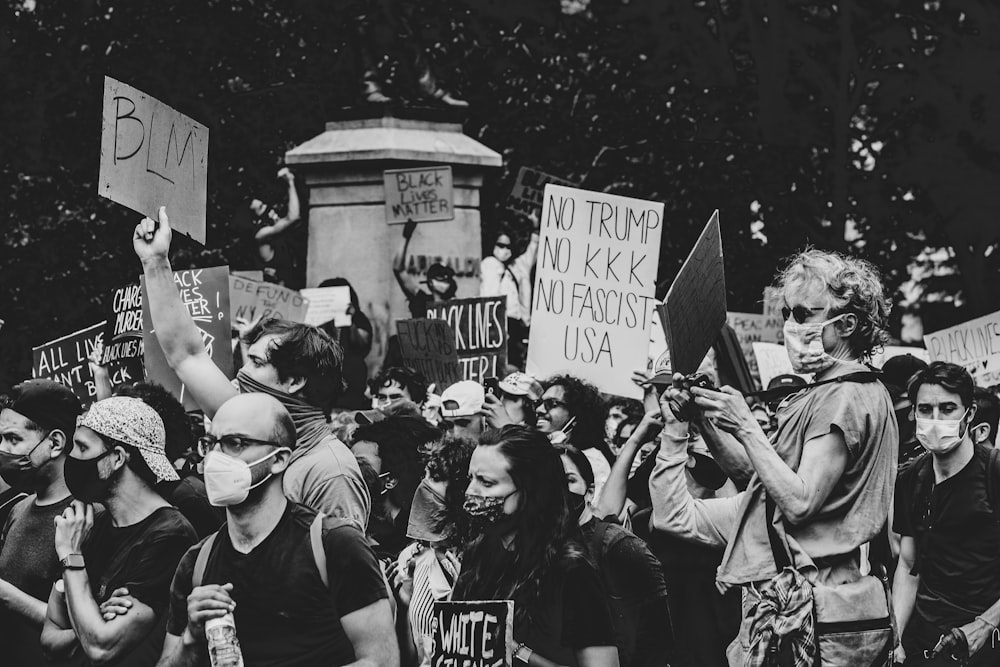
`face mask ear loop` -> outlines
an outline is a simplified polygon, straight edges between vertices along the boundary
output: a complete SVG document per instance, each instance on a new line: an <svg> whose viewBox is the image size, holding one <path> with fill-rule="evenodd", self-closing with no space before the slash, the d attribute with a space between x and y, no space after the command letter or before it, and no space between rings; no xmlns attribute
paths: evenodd
<svg viewBox="0 0 1000 667"><path fill-rule="evenodd" d="M269 458L275 456L282 449L288 449L283 447L282 447L246 465L250 468ZM254 484L250 485L249 489L253 489L261 485L273 477L273 473L269 473L266 477Z"/></svg>
<svg viewBox="0 0 1000 667"><path fill-rule="evenodd" d="M574 424L576 420L575 416L570 418L564 426L559 429L562 432L567 434L571 431Z"/></svg>

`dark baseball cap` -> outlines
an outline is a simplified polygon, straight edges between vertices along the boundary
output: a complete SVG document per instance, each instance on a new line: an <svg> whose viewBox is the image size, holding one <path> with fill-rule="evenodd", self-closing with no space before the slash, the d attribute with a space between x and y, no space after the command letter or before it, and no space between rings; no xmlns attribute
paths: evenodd
<svg viewBox="0 0 1000 667"><path fill-rule="evenodd" d="M71 439L76 428L77 420L82 411L81 403L74 393L66 386L48 379L33 379L21 383L15 386L8 395L4 407L13 411L29 419L40 427L49 430L60 429Z"/></svg>
<svg viewBox="0 0 1000 667"><path fill-rule="evenodd" d="M907 353L886 359L882 367L882 380L889 390L894 400L897 400L906 394L909 381L916 373L927 368L928 364L912 354Z"/></svg>
<svg viewBox="0 0 1000 667"><path fill-rule="evenodd" d="M773 377L768 384L767 389L770 390L778 388L799 387L805 386L807 383L804 379L796 375L790 374L784 374Z"/></svg>
<svg viewBox="0 0 1000 667"><path fill-rule="evenodd" d="M455 273L453 269L440 263L434 263L427 269L426 276L426 281L435 280L439 280L449 282L454 281Z"/></svg>

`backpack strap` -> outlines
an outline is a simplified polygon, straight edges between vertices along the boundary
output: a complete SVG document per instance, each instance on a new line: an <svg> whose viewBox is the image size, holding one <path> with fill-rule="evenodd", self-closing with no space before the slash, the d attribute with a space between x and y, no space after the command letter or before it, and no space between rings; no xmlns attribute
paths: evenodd
<svg viewBox="0 0 1000 667"><path fill-rule="evenodd" d="M314 560L325 588L329 588L329 582L325 549L322 540L322 535L323 521L326 515L320 511L314 518L310 527L310 539Z"/></svg>
<svg viewBox="0 0 1000 667"><path fill-rule="evenodd" d="M208 536L199 549L195 562L192 574L192 589L201 586L202 584L209 556L216 539L218 531ZM221 528L225 530L225 525Z"/></svg>
<svg viewBox="0 0 1000 667"><path fill-rule="evenodd" d="M995 521L1000 525L1000 498L995 488L997 483L1000 483L1000 450L994 447L990 449L989 454L986 479L986 493Z"/></svg>

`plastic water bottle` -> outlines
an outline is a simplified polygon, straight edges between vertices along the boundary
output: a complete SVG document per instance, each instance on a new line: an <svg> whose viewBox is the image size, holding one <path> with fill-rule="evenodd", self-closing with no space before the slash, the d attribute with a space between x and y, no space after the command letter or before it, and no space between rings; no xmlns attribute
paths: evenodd
<svg viewBox="0 0 1000 667"><path fill-rule="evenodd" d="M225 616L208 620L205 624L205 631L208 647L211 667L244 667L244 662L235 627L235 620L232 614L228 612Z"/></svg>

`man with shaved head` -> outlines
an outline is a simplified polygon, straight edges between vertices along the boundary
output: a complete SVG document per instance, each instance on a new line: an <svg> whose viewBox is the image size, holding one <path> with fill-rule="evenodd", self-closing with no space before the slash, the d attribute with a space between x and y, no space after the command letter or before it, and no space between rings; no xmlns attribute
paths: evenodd
<svg viewBox="0 0 1000 667"><path fill-rule="evenodd" d="M208 651L205 636L205 621L232 613L246 664L323 665L398 665L398 652L386 586L377 561L355 521L325 516L285 498L282 479L291 459L295 435L293 420L281 402L263 393L245 393L229 399L219 407L212 422L211 434L199 440L199 450L205 455L204 474L209 501L226 508L227 523L219 532L189 550L181 560L173 579L166 637L159 667L175 667L201 664Z"/></svg>

